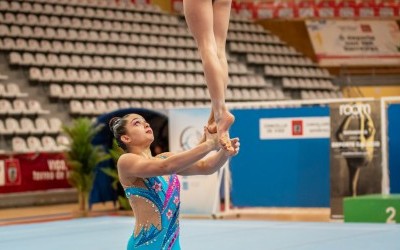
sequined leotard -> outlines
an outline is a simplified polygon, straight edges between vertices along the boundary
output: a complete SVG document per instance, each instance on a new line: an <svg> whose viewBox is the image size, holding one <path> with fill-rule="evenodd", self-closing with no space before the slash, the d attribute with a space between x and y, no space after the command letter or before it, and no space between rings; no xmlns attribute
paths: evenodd
<svg viewBox="0 0 400 250"><path fill-rule="evenodd" d="M160 176L142 179L136 181L137 185L125 187L125 193L129 200L135 214L136 221L135 230L128 243L128 250L138 249L167 250L180 250L179 237L179 219L180 193L180 184L177 175L173 174L166 178Z"/></svg>

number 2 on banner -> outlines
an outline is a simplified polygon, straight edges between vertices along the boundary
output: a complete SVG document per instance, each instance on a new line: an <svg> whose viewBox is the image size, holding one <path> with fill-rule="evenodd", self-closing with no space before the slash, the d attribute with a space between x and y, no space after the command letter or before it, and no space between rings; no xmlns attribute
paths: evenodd
<svg viewBox="0 0 400 250"><path fill-rule="evenodd" d="M386 221L386 223L395 223L395 220L394 219L396 215L396 211L394 207L387 207L386 212L388 215L389 213L389 216Z"/></svg>

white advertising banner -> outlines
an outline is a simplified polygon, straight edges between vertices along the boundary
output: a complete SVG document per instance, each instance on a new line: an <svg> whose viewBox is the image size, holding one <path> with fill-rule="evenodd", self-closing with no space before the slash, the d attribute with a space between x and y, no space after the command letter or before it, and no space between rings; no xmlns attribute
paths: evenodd
<svg viewBox="0 0 400 250"><path fill-rule="evenodd" d="M330 117L296 117L294 118L264 118L260 119L260 139L263 140L286 139L298 139L321 138L330 138Z"/></svg>
<svg viewBox="0 0 400 250"><path fill-rule="evenodd" d="M219 193L220 185L218 175L217 173L211 175L187 176L179 176L181 184L181 210L182 214L191 215L211 215L217 211L213 210L216 208L215 203L219 201ZM207 123L210 111L209 109L189 108L187 109L173 109L169 110L169 144L171 152L178 152L190 149L198 144L203 134L203 128Z"/></svg>
<svg viewBox="0 0 400 250"><path fill-rule="evenodd" d="M398 24L393 20L307 20L306 24L311 41L320 66L361 65L387 65L400 64L400 33Z"/></svg>

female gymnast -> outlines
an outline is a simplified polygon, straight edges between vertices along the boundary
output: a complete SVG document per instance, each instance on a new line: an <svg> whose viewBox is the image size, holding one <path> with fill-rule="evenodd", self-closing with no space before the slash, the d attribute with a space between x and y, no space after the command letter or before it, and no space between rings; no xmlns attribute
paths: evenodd
<svg viewBox="0 0 400 250"><path fill-rule="evenodd" d="M111 119L109 125L119 145L126 153L120 156L117 164L119 179L129 200L136 218L135 229L127 245L127 250L140 249L171 249L175 250L180 249L179 238L179 226L180 186L177 175L205 175L214 173L232 156L239 152L239 138L231 139L232 151L221 149L216 133L210 134L205 127L206 140L190 150L175 154L168 152L153 157L150 150L150 145L154 139L152 130L144 118L136 114L130 114L121 118L115 117ZM218 150L214 153L206 156L209 152Z"/></svg>
<svg viewBox="0 0 400 250"><path fill-rule="evenodd" d="M231 0L184 0L183 3L185 18L188 26L195 40L201 57L204 73L212 104L212 109L208 123L208 128L209 132L218 134L219 143L228 151L234 150L230 143L229 132L229 128L233 123L235 118L228 110L225 103L225 94L229 78L228 73L228 65L225 51L225 47L228 29L231 6Z"/></svg>

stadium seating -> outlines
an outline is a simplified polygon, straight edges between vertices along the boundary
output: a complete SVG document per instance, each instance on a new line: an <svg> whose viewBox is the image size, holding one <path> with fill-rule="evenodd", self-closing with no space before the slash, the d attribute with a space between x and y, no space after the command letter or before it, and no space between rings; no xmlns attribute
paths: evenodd
<svg viewBox="0 0 400 250"><path fill-rule="evenodd" d="M210 105L209 94L206 87L201 60L195 43L182 16L171 15L163 12L156 5L136 4L127 2L76 0L46 0L8 1L0 0L0 52L6 53L9 66L25 69L28 81L45 90L50 101L67 110L71 117L80 116L94 116L117 109L135 107L157 109L186 106L185 107ZM267 30L245 18L232 14L229 28L227 44L227 55L229 63L229 86L226 97L229 102L284 100L296 98L307 99L341 97L328 72L322 69ZM0 116L4 117L0 126L0 136L12 137L12 147L21 151L61 150L60 141L66 142L64 138L58 138L62 122L52 118L48 111L43 109L40 102L29 97L17 84L0 82ZM6 75L1 74L0 79L7 79Z"/></svg>
<svg viewBox="0 0 400 250"><path fill-rule="evenodd" d="M194 89L201 94L195 96L205 101L205 83L201 62L193 39L187 29L184 22L175 16L162 13L158 8L146 6L132 5L122 7L118 5L103 5L85 1L77 3L63 1L59 2L49 1L18 1L11 3L1 0L2 10L1 17L4 22L0 27L3 49L10 53L10 64L29 69L29 77L31 81L51 85L48 96L53 100L72 101L83 101L89 108L91 104L81 99L91 99L90 101L101 98L112 99L134 99L140 102L158 102L156 106L162 108L168 105L180 104L179 96L185 99L185 95L164 97L165 87L173 87L172 92L180 92L175 88L201 86L202 90ZM256 93L273 87L272 83L261 76L250 71L246 65L230 57L229 69L231 86L242 90L250 88ZM243 25L235 22L232 26L234 31L243 28L255 31L257 35L239 35L231 38L241 41L270 39L279 42L276 37L270 36L257 26L251 24ZM119 91L117 87L134 87L138 85L152 85L148 88L137 91ZM228 101L258 100L257 96L248 95L247 97L239 97ZM80 105L75 102L69 106ZM101 102L96 105L104 106ZM98 86L84 86L90 84ZM203 101L198 103L204 105ZM55 11L55 16L51 10Z"/></svg>

